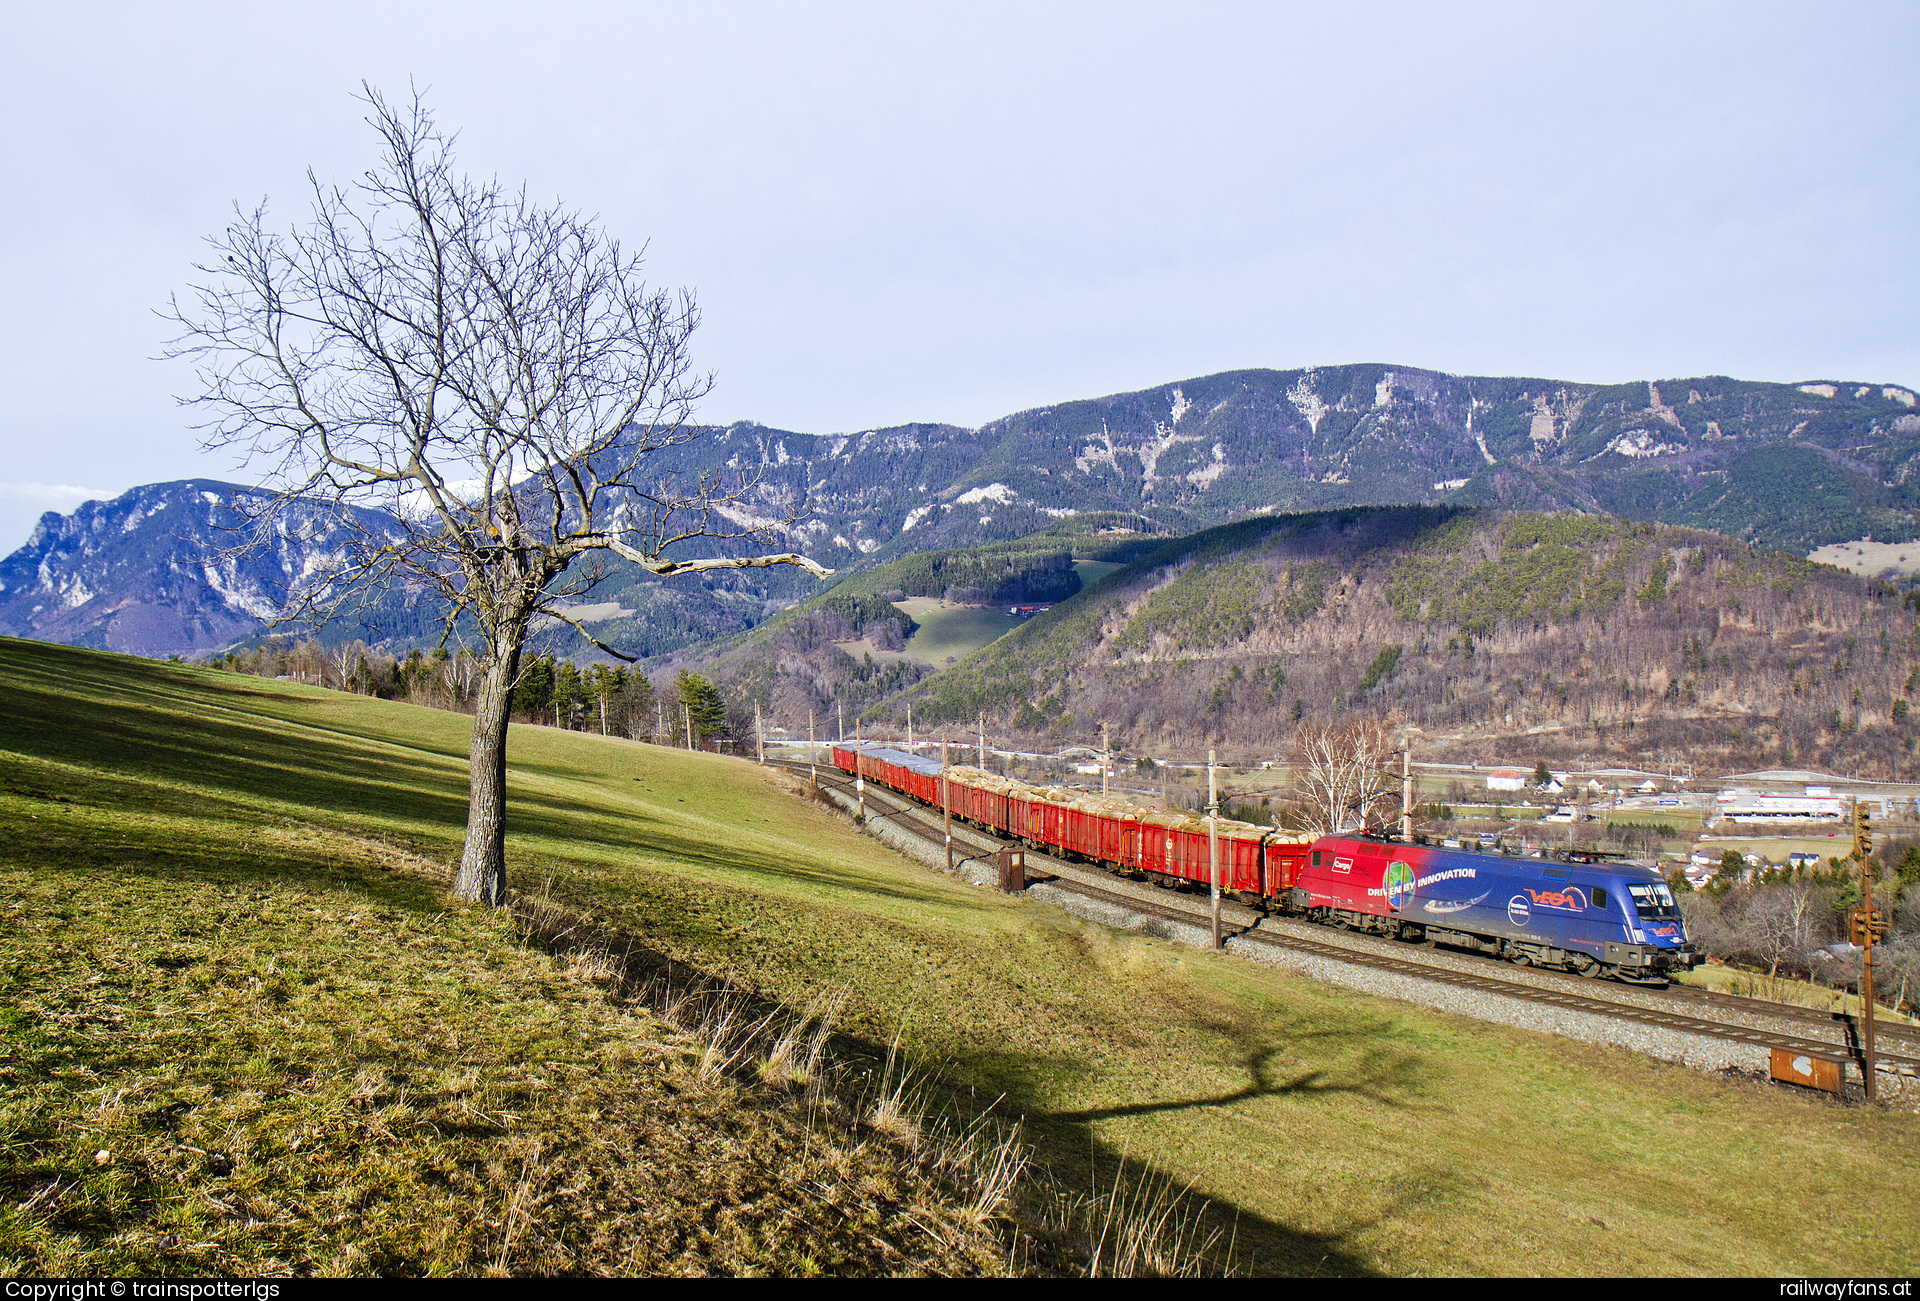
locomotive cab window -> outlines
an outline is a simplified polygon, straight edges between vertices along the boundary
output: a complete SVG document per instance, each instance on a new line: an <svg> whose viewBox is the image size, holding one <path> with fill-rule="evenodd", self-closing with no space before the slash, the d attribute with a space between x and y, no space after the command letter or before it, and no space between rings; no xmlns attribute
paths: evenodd
<svg viewBox="0 0 1920 1301"><path fill-rule="evenodd" d="M1660 919L1677 917L1678 913L1672 893L1664 883L1630 883L1627 887L1636 912L1641 918Z"/></svg>
<svg viewBox="0 0 1920 1301"><path fill-rule="evenodd" d="M1315 867L1322 867L1322 851L1314 850L1311 855L1311 865Z"/></svg>
<svg viewBox="0 0 1920 1301"><path fill-rule="evenodd" d="M1588 886L1589 901L1591 908L1606 909L1609 901L1606 889L1598 885Z"/></svg>

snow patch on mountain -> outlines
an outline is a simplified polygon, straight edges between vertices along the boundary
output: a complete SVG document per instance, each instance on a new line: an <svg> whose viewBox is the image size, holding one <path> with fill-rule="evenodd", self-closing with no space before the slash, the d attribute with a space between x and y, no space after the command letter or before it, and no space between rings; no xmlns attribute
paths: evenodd
<svg viewBox="0 0 1920 1301"><path fill-rule="evenodd" d="M1609 453L1614 453L1634 459L1649 459L1661 456L1678 454L1686 450L1685 444L1672 444L1656 441L1659 435L1646 429L1633 429L1622 433L1609 442L1603 450L1587 460L1594 460Z"/></svg>
<svg viewBox="0 0 1920 1301"><path fill-rule="evenodd" d="M265 623L281 614L280 606L263 591L245 584L239 575L237 562L230 558L223 561L205 563L200 568L201 576L209 588L231 609L241 611Z"/></svg>
<svg viewBox="0 0 1920 1301"><path fill-rule="evenodd" d="M1103 420L1102 441L1097 444L1089 440L1075 459L1076 466L1081 473L1090 473L1094 464L1105 462L1115 473L1119 473L1116 448L1107 422Z"/></svg>
<svg viewBox="0 0 1920 1301"><path fill-rule="evenodd" d="M1206 465L1188 473L1185 477L1187 481L1203 488L1210 485L1227 470L1228 465L1223 444L1216 442L1212 448L1212 460Z"/></svg>
<svg viewBox="0 0 1920 1301"><path fill-rule="evenodd" d="M991 501L1003 505L1010 504L1017 500L1018 495L1012 488L1002 483L997 482L971 489L961 494L956 500L961 504L975 504L985 501Z"/></svg>
<svg viewBox="0 0 1920 1301"><path fill-rule="evenodd" d="M745 529L756 530L776 529L783 523L780 519L756 514L748 508L737 503L715 505L715 512L737 526Z"/></svg>
<svg viewBox="0 0 1920 1301"><path fill-rule="evenodd" d="M1528 437L1538 446L1553 441L1556 435L1554 414L1545 395L1535 396Z"/></svg>
<svg viewBox="0 0 1920 1301"><path fill-rule="evenodd" d="M1286 394L1289 402L1309 423L1310 432L1317 434L1318 424L1330 408L1310 387L1311 370L1303 373Z"/></svg>

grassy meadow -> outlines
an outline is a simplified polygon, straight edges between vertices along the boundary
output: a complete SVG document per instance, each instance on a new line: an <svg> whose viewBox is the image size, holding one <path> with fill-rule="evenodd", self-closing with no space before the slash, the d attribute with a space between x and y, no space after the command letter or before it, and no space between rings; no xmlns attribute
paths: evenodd
<svg viewBox="0 0 1920 1301"><path fill-rule="evenodd" d="M996 1269L986 1236L881 1142L824 1137L793 1097L704 1077L697 1043L496 915L450 904L443 891L464 818L466 718L312 688L11 640L0 642L0 1037L0 1267L10 1272L966 1272ZM1036 1157L1029 1197L1157 1174L1193 1191L1240 1272L1326 1274L1913 1274L1920 1263L1905 1214L1920 1198L1920 1120L1449 1016L1089 924L925 872L750 763L547 729L515 728L511 741L510 878L516 888L592 917L629 943L796 1009L843 997L838 1051L851 1070L876 1072L896 1041L944 1105L1021 1120Z"/></svg>
<svg viewBox="0 0 1920 1301"><path fill-rule="evenodd" d="M904 598L894 604L913 618L919 626L905 644L905 656L938 669L994 641L1023 622L1020 616L1009 614L1007 606L974 606L953 604L937 598Z"/></svg>

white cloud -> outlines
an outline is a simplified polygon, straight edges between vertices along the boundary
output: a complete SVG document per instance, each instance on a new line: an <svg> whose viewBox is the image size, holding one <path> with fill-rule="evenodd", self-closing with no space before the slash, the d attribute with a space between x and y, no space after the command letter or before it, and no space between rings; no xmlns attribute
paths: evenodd
<svg viewBox="0 0 1920 1301"><path fill-rule="evenodd" d="M120 494L114 490L59 484L31 483L0 483L0 501L36 506L42 511L53 510L68 513L85 501L110 499Z"/></svg>

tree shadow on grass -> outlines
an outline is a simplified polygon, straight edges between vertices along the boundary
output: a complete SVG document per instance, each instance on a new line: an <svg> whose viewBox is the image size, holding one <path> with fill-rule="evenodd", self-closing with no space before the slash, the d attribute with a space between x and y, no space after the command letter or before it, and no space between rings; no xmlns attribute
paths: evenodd
<svg viewBox="0 0 1920 1301"><path fill-rule="evenodd" d="M1177 1206L1172 1218L1189 1223L1188 1242L1214 1241L1207 1257L1241 1272L1357 1277L1379 1273L1360 1256L1354 1240L1380 1217L1333 1233L1306 1228L1217 1197L1199 1195L1174 1183L1161 1165L1104 1141L1092 1126L1098 1119L1159 1110L1157 1103L1074 1113L1047 1110L1036 1102L1037 1083L1057 1074L1064 1063L1055 1058L999 1050L950 1056L942 1069L922 1074L935 1109L958 1115L963 1129L982 1112L982 1098L999 1098L988 1109L1004 1118L1022 1120L1044 1177L1030 1191L1045 1198L1071 1197L1076 1188L1095 1195L1119 1188L1144 1201ZM580 951L613 960L621 970L616 987L628 995L661 988L725 990L761 1017L781 1011L781 1004L763 994L734 987L723 977L660 951L636 936L542 899L517 894L509 904L534 940L560 956ZM899 1045L882 1036L842 1030L831 1035L834 1059L851 1075L879 1080L887 1073ZM1258 1077L1246 1098L1305 1093L1358 1092L1372 1097L1392 1091L1382 1072L1371 1082L1319 1071L1315 1081L1263 1086ZM1409 1062L1400 1062L1392 1079L1411 1085L1417 1077ZM1265 1072L1273 1052L1262 1053L1251 1068ZM1237 1099L1191 1101L1187 1106L1220 1105ZM1093 1064L1081 1061L1076 1069L1090 1073Z"/></svg>
<svg viewBox="0 0 1920 1301"><path fill-rule="evenodd" d="M1354 1094L1394 1109L1402 1108L1406 1089L1420 1081L1416 1060L1407 1055L1375 1050L1364 1054L1359 1070L1345 1075L1316 1069L1285 1079L1275 1078L1272 1061L1281 1051L1276 1045L1247 1054L1241 1063L1248 1076L1248 1084L1239 1089L1206 1096L1154 1100L1078 1111L1053 1112L1033 1117L1037 1120L1074 1124L1159 1113L1223 1107L1260 1098L1300 1095Z"/></svg>

